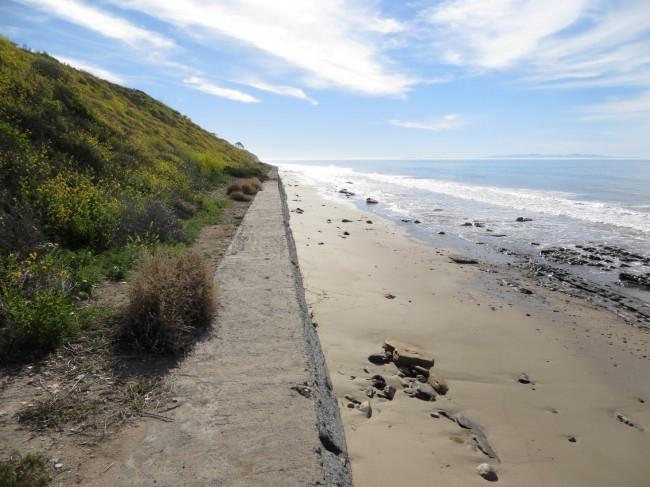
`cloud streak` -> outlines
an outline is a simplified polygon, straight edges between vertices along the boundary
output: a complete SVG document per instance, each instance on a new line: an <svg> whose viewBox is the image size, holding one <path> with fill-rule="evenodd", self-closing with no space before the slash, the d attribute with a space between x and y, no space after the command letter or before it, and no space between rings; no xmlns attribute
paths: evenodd
<svg viewBox="0 0 650 487"><path fill-rule="evenodd" d="M110 0L122 8L136 10L188 31L201 31L201 37L213 44L215 39L225 38L273 57L288 66L302 71L306 82L317 87L335 87L369 95L403 95L415 83L413 79L392 69L380 48L382 38L404 30L402 24L395 20L382 17L371 2L353 2L342 0L304 0L297 2L286 0L267 1L259 0L235 0L209 3L199 0Z"/></svg>
<svg viewBox="0 0 650 487"><path fill-rule="evenodd" d="M282 96L293 97L307 102L313 105L319 105L318 101L308 96L302 89L290 86L271 84L259 81L246 81L241 83L243 84L259 90L268 92Z"/></svg>
<svg viewBox="0 0 650 487"><path fill-rule="evenodd" d="M415 129L431 131L444 131L457 129L463 126L465 122L464 118L459 114L451 113L443 116L423 121L414 121L395 119L388 120L388 123L394 126L410 129Z"/></svg>
<svg viewBox="0 0 650 487"><path fill-rule="evenodd" d="M95 8L77 0L17 0L24 4L38 9L85 28L96 32L106 37L118 40L135 47L152 47L158 49L171 49L175 47L174 41L156 32L142 28L130 22L101 9Z"/></svg>
<svg viewBox="0 0 650 487"><path fill-rule="evenodd" d="M199 91L215 96L235 101L246 103L257 103L260 101L251 95L234 89L226 88L219 86L200 77L196 76L192 76L183 80L185 84Z"/></svg>

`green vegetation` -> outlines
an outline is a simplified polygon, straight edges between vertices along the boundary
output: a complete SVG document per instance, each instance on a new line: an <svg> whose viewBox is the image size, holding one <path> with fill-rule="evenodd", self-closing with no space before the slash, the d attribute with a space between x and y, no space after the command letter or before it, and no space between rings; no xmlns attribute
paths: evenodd
<svg viewBox="0 0 650 487"><path fill-rule="evenodd" d="M0 462L0 485L4 487L45 487L50 484L51 478L47 461L42 455L34 454L28 454L23 457L14 454L9 460Z"/></svg>
<svg viewBox="0 0 650 487"><path fill-rule="evenodd" d="M215 187L224 186L235 177L263 176L264 168L254 155L221 139L195 125L188 118L137 90L124 88L61 64L46 54L27 51L0 37L0 362L30 359L53 349L87 322L76 303L91 296L93 286L104 279L123 280L143 252L161 245L181 246L191 242L204 225L217 222L227 200L212 196Z"/></svg>

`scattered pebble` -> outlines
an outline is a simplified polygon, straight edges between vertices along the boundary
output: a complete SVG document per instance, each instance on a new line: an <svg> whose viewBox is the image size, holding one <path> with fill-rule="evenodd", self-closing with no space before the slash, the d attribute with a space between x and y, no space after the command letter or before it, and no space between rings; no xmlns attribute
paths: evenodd
<svg viewBox="0 0 650 487"><path fill-rule="evenodd" d="M480 476L486 480L493 482L498 480L498 476L496 471L494 467L487 463L482 463L477 466L477 471Z"/></svg>

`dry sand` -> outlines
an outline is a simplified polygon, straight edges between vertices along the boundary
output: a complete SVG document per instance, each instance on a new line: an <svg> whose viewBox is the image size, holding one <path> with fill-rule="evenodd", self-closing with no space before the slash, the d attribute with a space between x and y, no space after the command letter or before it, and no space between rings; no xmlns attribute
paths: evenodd
<svg viewBox="0 0 650 487"><path fill-rule="evenodd" d="M324 199L316 190L299 182L291 172L283 175L291 210L301 208L305 213L291 212L291 221L307 294L342 413L356 487L435 485L464 487L488 483L475 472L478 464L488 461L496 467L500 486L637 486L650 486L650 365L649 332L625 324L609 312L523 281L535 294L524 295L511 288L498 286L499 274L482 270L482 266L467 266L451 263L442 236L439 248L413 239L395 224L359 210L347 201ZM394 337L420 346L435 355L435 370L449 382L450 392L431 403L409 397L403 392L393 364L377 366L366 361L369 354L379 352L386 337ZM357 409L348 409L345 393L364 401L370 373L380 373L398 388L394 401L372 398L373 415L369 419ZM501 461L491 460L472 445L471 434L445 417L433 418L429 413L439 409L466 416L481 426ZM617 412L635 421L644 432L617 420ZM521 384L516 379L525 371L535 384Z"/></svg>

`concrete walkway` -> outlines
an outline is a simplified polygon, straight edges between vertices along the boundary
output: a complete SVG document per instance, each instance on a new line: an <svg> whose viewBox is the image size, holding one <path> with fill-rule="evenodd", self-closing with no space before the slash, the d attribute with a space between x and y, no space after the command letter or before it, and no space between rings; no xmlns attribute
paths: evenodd
<svg viewBox="0 0 650 487"><path fill-rule="evenodd" d="M114 465L104 472L99 465L88 465L84 477L93 481L91 485L162 486L351 486L351 478L342 426L318 341L307 312L293 241L288 225L288 216L283 189L274 170L250 208L217 272L220 307L213 331L172 374L170 380L181 406L169 413L174 422L146 419L107 445L105 461Z"/></svg>

